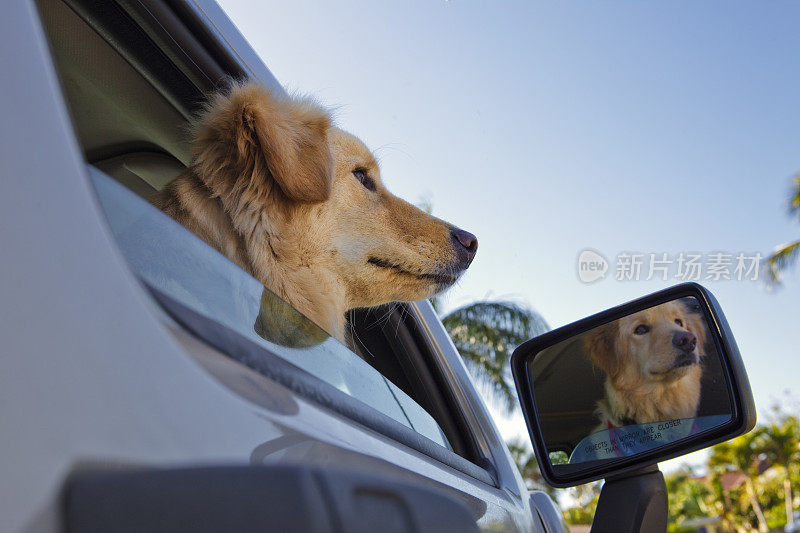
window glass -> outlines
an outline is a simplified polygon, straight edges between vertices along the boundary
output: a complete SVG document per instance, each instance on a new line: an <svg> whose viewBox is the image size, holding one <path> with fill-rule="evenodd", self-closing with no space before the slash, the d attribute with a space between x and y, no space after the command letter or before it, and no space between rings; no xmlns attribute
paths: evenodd
<svg viewBox="0 0 800 533"><path fill-rule="evenodd" d="M275 354L443 446L451 447L435 420L411 398L362 359L263 287L260 283L188 230L110 177L92 166L88 168L102 207L123 254L135 272L143 281L198 313L231 329Z"/></svg>

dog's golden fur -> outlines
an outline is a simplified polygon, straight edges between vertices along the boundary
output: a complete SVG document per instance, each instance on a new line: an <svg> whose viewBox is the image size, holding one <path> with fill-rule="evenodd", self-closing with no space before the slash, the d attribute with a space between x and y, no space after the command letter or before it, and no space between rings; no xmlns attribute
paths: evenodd
<svg viewBox="0 0 800 533"><path fill-rule="evenodd" d="M311 100L278 96L256 83L237 83L213 97L194 123L193 158L188 169L159 192L153 203L210 244L340 341L345 339L345 312L352 308L373 306L393 301L411 301L430 297L452 284L471 261L477 241L468 250L460 249L452 231L457 229L391 194L381 182L378 163L366 146L354 136L331 125L329 113Z"/></svg>
<svg viewBox="0 0 800 533"><path fill-rule="evenodd" d="M669 302L625 317L594 329L586 335L586 349L594 364L605 372L605 398L598 402L597 413L602 422L596 430L608 429L609 424L617 426L695 417L700 399L702 370L700 363L705 337L705 326L699 315L690 313L682 303ZM675 342L684 342L681 349Z"/></svg>

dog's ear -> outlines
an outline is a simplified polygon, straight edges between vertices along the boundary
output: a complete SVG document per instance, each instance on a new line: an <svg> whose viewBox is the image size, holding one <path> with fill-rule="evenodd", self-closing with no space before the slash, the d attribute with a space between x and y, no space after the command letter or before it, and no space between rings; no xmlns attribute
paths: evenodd
<svg viewBox="0 0 800 533"><path fill-rule="evenodd" d="M333 162L328 143L329 117L323 110L308 100L275 97L263 90L245 88L236 97L240 114L241 128L237 145L240 157L249 158L263 157L271 175L286 196L293 200L301 202L318 202L327 199L330 194L333 178Z"/></svg>
<svg viewBox="0 0 800 533"><path fill-rule="evenodd" d="M595 365L604 371L609 378L613 379L620 373L622 365L622 356L619 352L617 346L617 327L615 323L610 323L594 329L587 333L585 337L585 348L590 358Z"/></svg>
<svg viewBox="0 0 800 533"><path fill-rule="evenodd" d="M334 175L333 159L328 144L328 133L331 126L329 113L311 100L279 95L254 82L233 83L229 90L213 98L198 118L195 129L195 169L214 193L222 197L226 193L234 193L236 204L244 196L272 194L278 192L292 202L318 202L326 200L330 196Z"/></svg>

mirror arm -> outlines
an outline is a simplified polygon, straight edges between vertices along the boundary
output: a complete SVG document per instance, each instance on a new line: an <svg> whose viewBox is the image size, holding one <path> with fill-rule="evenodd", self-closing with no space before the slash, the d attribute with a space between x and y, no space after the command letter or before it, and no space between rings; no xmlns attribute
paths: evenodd
<svg viewBox="0 0 800 533"><path fill-rule="evenodd" d="M664 478L657 465L652 465L622 476L610 477L605 480L599 499L590 533L637 533L666 532L668 512L667 490Z"/></svg>

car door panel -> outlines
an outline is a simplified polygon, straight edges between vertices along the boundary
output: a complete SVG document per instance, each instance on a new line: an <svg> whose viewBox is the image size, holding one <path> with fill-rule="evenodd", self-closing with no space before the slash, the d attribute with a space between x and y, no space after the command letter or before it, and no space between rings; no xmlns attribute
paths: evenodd
<svg viewBox="0 0 800 533"><path fill-rule="evenodd" d="M188 334L161 311L126 266L103 219L78 147L33 3L22 0L7 2L0 20L0 47L15 52L3 55L0 105L9 125L0 128L0 170L5 190L0 199L0 236L4 245L6 276L0 295L4 303L4 357L0 359L0 401L6 408L0 420L4 456L14 458L0 465L2 478L15 481L0 488L3 531L52 526L42 516L56 507L61 485L68 474L87 465L170 466L196 464L280 463L290 459L321 466L363 461L365 456L382 462L375 469L401 472L438 490L443 486L462 494L462 500L484 503L485 511L477 520L482 529L529 530L524 514L528 509L504 490L487 485L321 407L253 372L249 379L262 386L257 401L241 396L210 375L196 359L197 355L225 357ZM286 439L281 446L265 454L265 443Z"/></svg>

